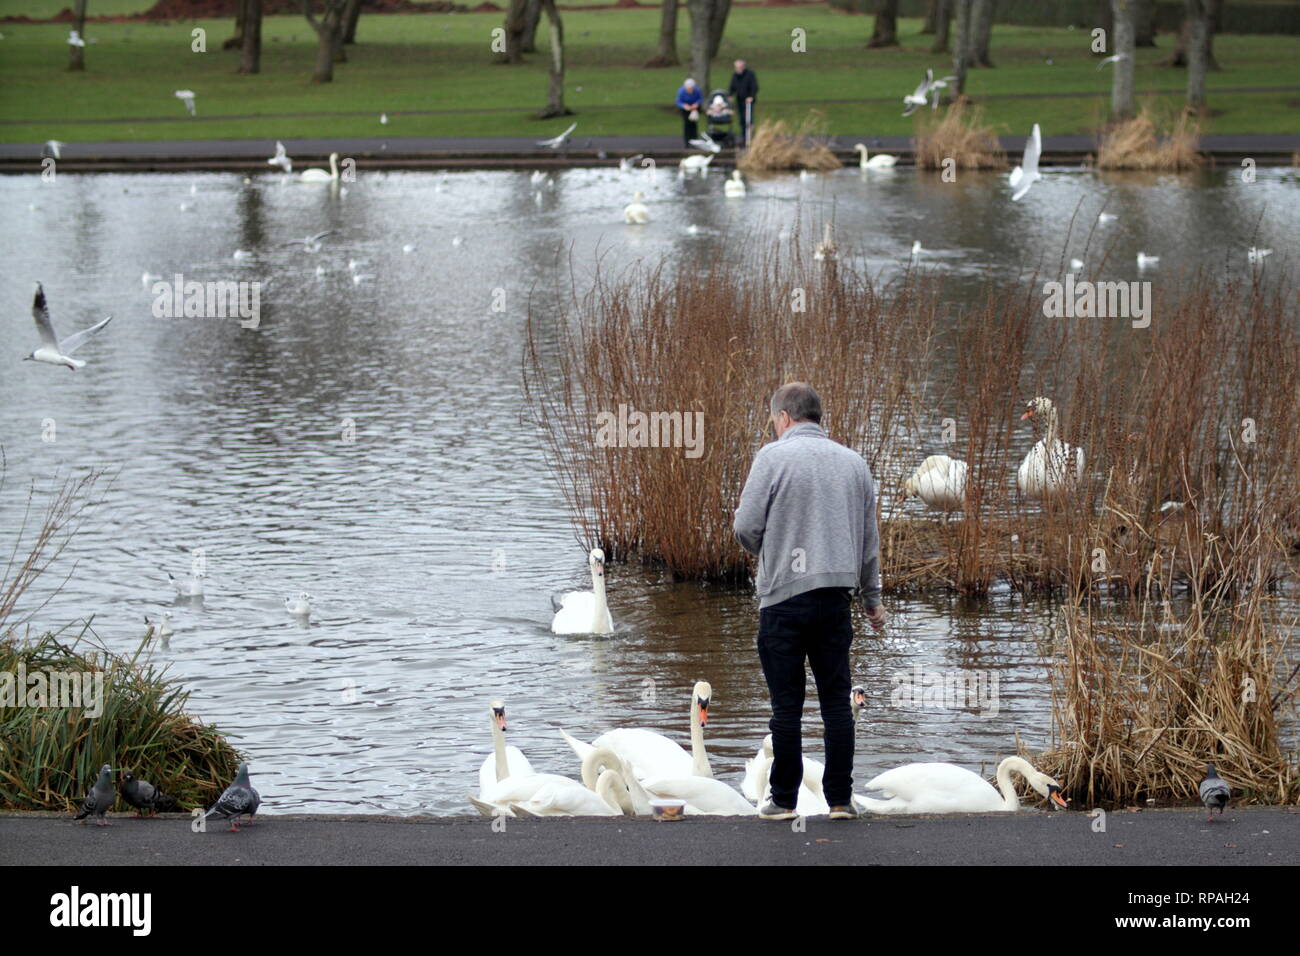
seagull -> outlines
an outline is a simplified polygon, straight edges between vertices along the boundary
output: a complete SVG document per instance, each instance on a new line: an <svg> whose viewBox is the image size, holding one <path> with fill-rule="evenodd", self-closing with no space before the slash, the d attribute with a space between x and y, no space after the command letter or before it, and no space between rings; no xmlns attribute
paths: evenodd
<svg viewBox="0 0 1300 956"><path fill-rule="evenodd" d="M1263 258L1273 253L1271 249L1262 249L1251 247L1248 252L1248 260L1253 263L1261 262Z"/></svg>
<svg viewBox="0 0 1300 956"><path fill-rule="evenodd" d="M85 48L86 44L85 40L80 35L78 31L73 30L69 32L68 41L68 45Z"/></svg>
<svg viewBox="0 0 1300 956"><path fill-rule="evenodd" d="M301 239L294 239L282 244L287 245L299 244L303 245L305 250L309 252L316 252L320 250L321 245L320 240L329 235L333 234L337 231L332 229L323 231Z"/></svg>
<svg viewBox="0 0 1300 956"><path fill-rule="evenodd" d="M1098 215L1098 222L1101 224L1106 224L1114 221L1118 218L1117 215L1103 212Z"/></svg>
<svg viewBox="0 0 1300 956"><path fill-rule="evenodd" d="M260 795L252 786L249 777L247 762L239 764L237 777L221 795L211 809L205 814L204 819L216 813L231 822L230 832L239 832L238 820L240 816L247 815L251 826L253 817L260 805Z"/></svg>
<svg viewBox="0 0 1300 956"><path fill-rule="evenodd" d="M633 156L620 159L619 166L620 171L625 173L637 171L637 163L644 158L644 154L637 154Z"/></svg>
<svg viewBox="0 0 1300 956"><path fill-rule="evenodd" d="M1117 63L1122 60L1129 59L1129 53L1119 53L1102 59L1098 64L1097 69L1099 71L1106 65L1112 63Z"/></svg>
<svg viewBox="0 0 1300 956"><path fill-rule="evenodd" d="M1073 258L1070 262L1070 269L1076 271L1083 269L1085 264L1081 259Z"/></svg>
<svg viewBox="0 0 1300 956"><path fill-rule="evenodd" d="M61 148L65 145L62 141L50 140L44 144L42 151L42 156L51 156L55 159L61 159Z"/></svg>
<svg viewBox="0 0 1300 956"><path fill-rule="evenodd" d="M1149 256L1143 252L1139 251L1137 255L1137 265L1139 269L1145 269L1149 267L1153 267L1159 263L1161 257L1155 256Z"/></svg>
<svg viewBox="0 0 1300 956"><path fill-rule="evenodd" d="M1038 171L1038 165L1041 153L1041 137L1039 125L1035 123L1026 145L1021 165L1014 168L1009 177L1009 183L1016 190L1013 194L1012 201L1018 201L1027 193L1034 182L1043 177Z"/></svg>
<svg viewBox="0 0 1300 956"><path fill-rule="evenodd" d="M1210 762L1207 766L1207 774L1204 780L1199 784L1199 794L1202 802L1209 812L1207 816L1207 822L1213 820L1213 810L1217 808L1221 816L1231 796L1231 790L1227 782L1218 776L1214 764Z"/></svg>
<svg viewBox="0 0 1300 956"><path fill-rule="evenodd" d="M165 640L171 637L173 633L173 629L171 623L172 616L170 611L164 611L162 617L159 621L157 627L157 635L160 639Z"/></svg>
<svg viewBox="0 0 1300 956"><path fill-rule="evenodd" d="M142 286L145 288L149 288L154 282L161 281L162 277L161 275L144 272L141 277Z"/></svg>
<svg viewBox="0 0 1300 956"><path fill-rule="evenodd" d="M462 237L458 236L454 236L451 241L454 247L458 247L463 244L464 241Z"/></svg>
<svg viewBox="0 0 1300 956"><path fill-rule="evenodd" d="M905 117L911 115L918 107L926 105L930 88L934 82L932 69L927 69L925 78L918 85L912 93L904 96L903 99L906 109L901 115Z"/></svg>
<svg viewBox="0 0 1300 956"><path fill-rule="evenodd" d="M537 147L549 148L553 150L557 150L566 145L571 134L576 127L577 123L575 121L571 126L558 136L551 139L536 142Z"/></svg>
<svg viewBox="0 0 1300 956"><path fill-rule="evenodd" d="M698 138L689 141L689 144L695 148L716 154L721 152L721 146L709 136L707 132L701 132Z"/></svg>
<svg viewBox="0 0 1300 956"><path fill-rule="evenodd" d="M267 160L268 165L279 166L285 173L292 173L292 161L288 156L285 148L282 142L277 141L275 155Z"/></svg>
<svg viewBox="0 0 1300 956"><path fill-rule="evenodd" d="M310 600L312 596L307 592L303 591L299 593L296 599L286 598L285 603L286 610L291 614L297 617L306 618L310 616L311 610Z"/></svg>
<svg viewBox="0 0 1300 956"><path fill-rule="evenodd" d="M381 125L388 125L388 118L386 113L381 113L380 120Z"/></svg>
<svg viewBox="0 0 1300 956"><path fill-rule="evenodd" d="M72 371L84 366L85 362L71 358L70 355L88 339L107 325L111 319L111 315L95 325L74 334L60 341L51 323L46 300L41 283L36 282L32 313L42 342L41 346L24 359L56 365L65 365Z"/></svg>
<svg viewBox="0 0 1300 956"><path fill-rule="evenodd" d="M196 116L195 96L195 92L188 90L177 90L173 95L184 102L186 108L191 116Z"/></svg>
<svg viewBox="0 0 1300 956"><path fill-rule="evenodd" d="M403 254L408 254L412 253L417 250L415 244L405 244L402 248Z"/></svg>
<svg viewBox="0 0 1300 956"><path fill-rule="evenodd" d="M247 260L253 258L253 253L245 250L236 250L232 256L233 259L239 261Z"/></svg>
<svg viewBox="0 0 1300 956"><path fill-rule="evenodd" d="M915 258L920 256L925 250L923 249L920 240L915 240L912 246L911 255Z"/></svg>
<svg viewBox="0 0 1300 956"><path fill-rule="evenodd" d="M359 285L364 281L376 279L376 276L372 274L353 274L352 279L355 286Z"/></svg>
<svg viewBox="0 0 1300 956"><path fill-rule="evenodd" d="M192 572L189 580L183 588L169 571L168 578L176 591L178 598L202 598L204 594L203 579L204 575L200 572Z"/></svg>

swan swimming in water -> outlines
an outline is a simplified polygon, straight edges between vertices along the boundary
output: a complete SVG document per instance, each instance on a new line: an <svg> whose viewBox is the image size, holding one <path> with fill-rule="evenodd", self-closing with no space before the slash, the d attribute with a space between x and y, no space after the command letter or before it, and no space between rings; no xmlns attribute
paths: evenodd
<svg viewBox="0 0 1300 956"><path fill-rule="evenodd" d="M935 455L926 458L903 486L903 498L918 497L928 506L946 513L963 509L968 466L966 462L943 455Z"/></svg>
<svg viewBox="0 0 1300 956"><path fill-rule="evenodd" d="M328 172L321 168L310 168L302 171L299 176L299 180L303 182L334 182L340 179L337 163L338 159L338 153L331 153L329 157L330 168Z"/></svg>
<svg viewBox="0 0 1300 956"><path fill-rule="evenodd" d="M868 159L868 149L865 144L859 143L854 146L854 150L859 153L860 160L859 165L861 169L870 169L889 168L895 166L897 162L897 155L879 153Z"/></svg>
<svg viewBox="0 0 1300 956"><path fill-rule="evenodd" d="M734 170L731 177L725 182L724 189L724 195L729 198L742 198L746 196L746 187L739 170Z"/></svg>
<svg viewBox="0 0 1300 956"><path fill-rule="evenodd" d="M672 779L688 776L712 777L703 735L703 727L707 724L708 710L711 699L711 684L699 680L692 688L690 705L691 753L687 753L679 744L662 734L646 729L617 729L605 732L590 745L575 739L562 730L561 734L580 759L584 759L593 747L607 747L629 764L631 771L640 779Z"/></svg>
<svg viewBox="0 0 1300 956"><path fill-rule="evenodd" d="M624 221L629 224L647 224L650 220L648 209L644 203L645 194L638 190L634 195L633 202L626 206L624 212Z"/></svg>
<svg viewBox="0 0 1300 956"><path fill-rule="evenodd" d="M885 771L865 784L866 791L880 793L882 797L855 797L855 804L871 813L959 813L993 811L1015 812L1019 807L1018 798L1011 782L1011 773L1016 772L1024 776L1034 790L1058 806L1065 808L1069 805L1060 794L1060 787L1053 778L1037 770L1027 761L1019 757L1008 757L999 764L996 775L998 790L973 772L949 763L915 763Z"/></svg>
<svg viewBox="0 0 1300 956"><path fill-rule="evenodd" d="M1057 436L1058 422L1056 409L1050 399L1038 396L1028 403L1021 420L1045 421L1045 434L1024 458L1017 474L1018 487L1023 494L1039 497L1054 494L1072 487L1083 478L1085 456L1081 448L1061 442Z"/></svg>
<svg viewBox="0 0 1300 956"><path fill-rule="evenodd" d="M609 634L614 628L612 617L607 606L604 569L605 561L603 550L595 548L588 554L593 586L593 591L568 592L553 601L556 612L553 619L551 629L554 634Z"/></svg>

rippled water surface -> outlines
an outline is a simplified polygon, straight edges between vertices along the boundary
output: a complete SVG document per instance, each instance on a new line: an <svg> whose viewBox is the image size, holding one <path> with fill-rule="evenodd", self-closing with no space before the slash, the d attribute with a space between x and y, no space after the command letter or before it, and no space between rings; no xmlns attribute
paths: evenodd
<svg viewBox="0 0 1300 956"><path fill-rule="evenodd" d="M707 735L716 775L735 783L766 730L767 694L753 647L757 613L748 593L670 582L637 568L610 567L610 593L619 631L606 640L551 635L551 593L586 583L586 562L521 396L522 335L528 294L552 295L557 253L571 254L581 281L598 250L616 264L667 253L681 264L743 234L788 233L801 215L805 234L833 215L840 240L872 271L897 266L920 239L928 263L953 275L958 295L994 278L1109 246L1108 278L1136 278L1136 251L1162 256L1161 271L1232 265L1254 243L1291 257L1300 222L1296 174L1263 170L1250 186L1229 172L1182 177L1101 177L1086 171L1054 171L1013 207L1002 179L972 173L948 188L909 169L863 179L856 169L819 177L754 180L745 201L725 201L718 172L703 181L579 169L557 174L540 191L517 172L366 174L342 191L261 176L246 185L238 175L61 175L53 185L32 177L0 178L4 270L0 280L0 437L7 468L0 518L10 548L32 482L44 494L88 466L111 468L115 478L62 559L63 572L41 579L23 604L47 630L87 616L109 648L134 648L145 616L171 609L177 633L155 652L191 690L191 710L227 730L250 756L269 811L463 812L490 744L487 700L502 696L510 707L510 737L542 771L577 772L557 727L588 739L609 726L652 726L687 741L689 684L707 678L715 693ZM911 759L948 758L976 769L1013 750L1015 733L1040 746L1051 724L1041 655L1051 610L1004 593L973 607L945 598L889 601L894 623L884 638L859 632L853 667L874 702L859 730L858 778ZM263 280L261 327L245 330L232 320L154 318L142 272L204 280ZM887 708L894 677L912 667L980 670L999 678L998 714ZM32 281L44 282L56 326L65 335L113 313L111 326L77 354L89 363L80 372L19 361L37 343L29 312ZM208 563L202 605L174 602L165 574L186 575L198 547ZM620 212L638 187L649 194L652 224L626 228ZM303 589L316 596L309 627L286 614L282 599ZM284 242L334 228L315 254ZM1082 246L1102 204L1119 217ZM1063 251L1061 234L1082 199L1081 227Z"/></svg>

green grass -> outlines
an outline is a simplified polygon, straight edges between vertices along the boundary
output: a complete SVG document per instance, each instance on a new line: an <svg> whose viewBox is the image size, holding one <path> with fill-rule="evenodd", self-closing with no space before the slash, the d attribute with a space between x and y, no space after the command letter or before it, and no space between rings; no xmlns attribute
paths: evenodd
<svg viewBox="0 0 1300 956"><path fill-rule="evenodd" d="M363 16L350 63L337 65L334 84L310 84L316 37L301 17L274 17L265 21L262 75L237 76L237 53L219 48L232 29L231 20L88 25L87 73L67 72L66 26L4 24L0 76L0 142L126 140L377 136L542 136L568 124L535 121L532 114L544 104L547 62L543 51L518 68L493 64L489 31L501 25L501 14ZM902 49L865 51L872 18L847 15L820 5L800 8L734 8L715 69L713 85L725 83L731 59L743 53L760 74L762 117L800 119L811 105L824 111L831 132L850 134L911 134L912 119L900 117L901 99L928 65L946 71L948 58L926 53L932 38L919 35L920 20L901 20ZM679 126L669 105L685 69L645 70L639 66L654 52L658 10L565 12L568 51L567 104L578 113L579 135L676 134ZM972 72L967 91L977 99L1000 93L1007 99L985 99L988 118L1009 133L1023 132L1036 120L1047 134L1090 133L1105 115L1110 73L1097 71L1085 31L1001 26L994 30L993 55L998 68ZM1208 78L1212 115L1207 132L1300 132L1300 93L1216 93L1227 88L1300 86L1294 37L1224 35L1216 39L1216 53L1225 70ZM1138 51L1138 91L1183 89L1185 71L1156 67L1172 41L1162 36L1162 49ZM199 119L188 119L172 91L183 87L197 91ZM190 30L207 28L209 53L190 52ZM790 53L790 30L805 28L809 53ZM1015 98L1026 92L1067 94L1066 98L1034 101ZM1170 111L1181 105L1181 92L1155 98ZM683 17L678 49L685 53L687 28ZM453 111L467 112L402 115L404 111ZM391 125L380 127L378 113L388 112ZM862 103L862 99L889 97L889 103Z"/></svg>

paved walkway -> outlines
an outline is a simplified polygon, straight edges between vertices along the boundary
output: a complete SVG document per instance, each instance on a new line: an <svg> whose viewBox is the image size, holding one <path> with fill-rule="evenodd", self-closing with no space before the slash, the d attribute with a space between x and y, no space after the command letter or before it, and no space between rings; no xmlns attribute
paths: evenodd
<svg viewBox="0 0 1300 956"><path fill-rule="evenodd" d="M802 833L786 824L755 819L694 818L671 824L621 819L508 820L500 833L479 818L391 818L375 816L266 816L236 835L215 822L207 833L192 834L187 816L175 815L143 820L125 816L113 818L113 827L78 826L69 815L0 814L0 865L223 865L460 864L497 866L527 864L656 865L713 864L852 865L1192 865L1196 866L1295 865L1300 861L1300 807L1233 809L1210 824L1197 808L1108 813L1105 832L1093 831L1094 819L1078 811L1033 811L936 817L876 817L859 821L808 820Z"/></svg>

